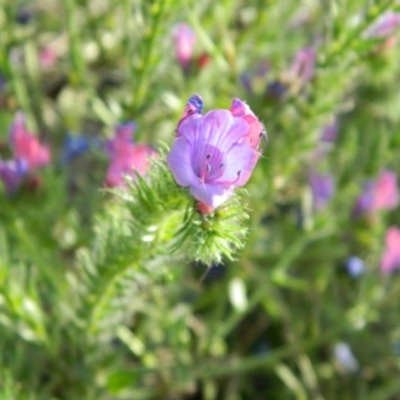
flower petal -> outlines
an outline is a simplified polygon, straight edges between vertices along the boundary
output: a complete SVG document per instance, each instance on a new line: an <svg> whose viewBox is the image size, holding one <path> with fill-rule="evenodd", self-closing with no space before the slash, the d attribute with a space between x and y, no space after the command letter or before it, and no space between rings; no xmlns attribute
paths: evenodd
<svg viewBox="0 0 400 400"><path fill-rule="evenodd" d="M198 179L194 173L191 161L191 153L192 149L191 145L188 140L184 137L180 137L175 140L170 152L167 157L167 163L173 174L175 179L178 184L185 187L190 186L195 183ZM186 122L187 120L183 121Z"/></svg>
<svg viewBox="0 0 400 400"><path fill-rule="evenodd" d="M213 208L217 207L225 201L232 195L233 191L233 186L223 186L215 184L208 184L202 183L199 179L195 184L190 187L190 193L198 200L204 203Z"/></svg>
<svg viewBox="0 0 400 400"><path fill-rule="evenodd" d="M223 175L218 180L218 182L223 183L234 182L235 187L243 186L247 182L250 177L254 167L260 156L260 153L254 150L249 144L243 142L241 143L237 143L230 149L225 158L225 167Z"/></svg>

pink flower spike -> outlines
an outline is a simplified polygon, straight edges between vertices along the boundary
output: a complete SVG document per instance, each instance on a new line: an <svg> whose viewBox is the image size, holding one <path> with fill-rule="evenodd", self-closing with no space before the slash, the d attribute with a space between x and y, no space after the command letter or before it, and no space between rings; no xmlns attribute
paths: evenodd
<svg viewBox="0 0 400 400"><path fill-rule="evenodd" d="M400 231L397 227L391 226L386 233L385 242L385 250L381 260L380 268L382 273L387 274L392 272L395 270L400 268Z"/></svg>
<svg viewBox="0 0 400 400"><path fill-rule="evenodd" d="M242 186L248 181L259 157L260 153L244 139L251 129L245 118L233 115L230 110L213 110L204 115L196 114L192 117L184 119L178 126L178 132L170 152L167 157L167 163L177 183L184 187L188 187L190 192L202 205L199 211L207 209L208 213L228 199L233 193L234 188Z"/></svg>
<svg viewBox="0 0 400 400"><path fill-rule="evenodd" d="M314 70L316 58L316 51L312 48L305 48L298 51L296 55L293 63L290 70L290 74L294 77L305 83L311 80L314 76Z"/></svg>
<svg viewBox="0 0 400 400"><path fill-rule="evenodd" d="M393 209L398 206L399 200L399 194L397 186L397 177L395 173L388 170L384 170L380 175L378 179L375 184L374 191L374 197L373 210Z"/></svg>
<svg viewBox="0 0 400 400"><path fill-rule="evenodd" d="M118 149L119 152L112 157L106 175L105 182L105 186L110 187L125 187L126 183L124 177L126 175L135 178L135 171L141 175L145 175L150 167L149 157L156 157L156 152L150 147L146 145L136 145L132 143L128 144Z"/></svg>
<svg viewBox="0 0 400 400"><path fill-rule="evenodd" d="M375 213L381 210L396 208L399 202L399 192L397 186L397 177L395 173L389 170L383 170L376 180L371 180L364 185L363 193L357 198L354 208L353 213L355 217L365 214Z"/></svg>
<svg viewBox="0 0 400 400"><path fill-rule="evenodd" d="M247 104L239 99L235 98L232 103L230 110L233 116L242 118L248 123L250 128L244 139L250 146L257 150L263 135L267 138L267 135L264 127L255 115Z"/></svg>
<svg viewBox="0 0 400 400"><path fill-rule="evenodd" d="M196 41L196 36L194 32L190 27L190 26L184 23L180 23L175 26L173 32L173 36L175 43L175 47L176 57L182 68L186 72L187 72L193 57L193 52Z"/></svg>
<svg viewBox="0 0 400 400"><path fill-rule="evenodd" d="M114 137L109 140L105 143L105 148L110 157L113 157L114 155L118 155L120 151L122 151L125 146L133 143L132 137L136 129L136 125L132 120L127 122L123 123L116 126L114 132Z"/></svg>
<svg viewBox="0 0 400 400"><path fill-rule="evenodd" d="M14 153L14 159L21 159L25 161L29 170L31 170L48 165L50 161L50 150L48 147L41 144L36 136L28 131L25 125L23 113L18 112L11 128L10 138Z"/></svg>
<svg viewBox="0 0 400 400"><path fill-rule="evenodd" d="M392 11L388 11L377 18L377 20L365 31L363 36L366 38L373 38L386 37L392 34L397 27L400 23L400 13L395 13Z"/></svg>

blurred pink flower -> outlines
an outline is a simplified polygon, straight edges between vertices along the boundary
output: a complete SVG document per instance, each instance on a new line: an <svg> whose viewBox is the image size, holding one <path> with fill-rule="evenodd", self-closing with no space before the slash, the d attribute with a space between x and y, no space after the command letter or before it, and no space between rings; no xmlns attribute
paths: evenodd
<svg viewBox="0 0 400 400"><path fill-rule="evenodd" d="M397 27L400 23L400 13L396 13L392 11L388 11L377 18L375 22L365 31L363 36L366 38L371 38L386 37L392 34Z"/></svg>
<svg viewBox="0 0 400 400"><path fill-rule="evenodd" d="M400 268L400 230L396 227L392 226L387 230L385 238L385 249L384 253L382 257L380 266L381 272L386 274Z"/></svg>
<svg viewBox="0 0 400 400"><path fill-rule="evenodd" d="M354 208L353 213L356 217L365 214L372 214L380 210L395 208L399 202L399 192L397 186L397 177L395 173L389 170L383 170L376 180L371 180L364 185L363 193L357 198Z"/></svg>
<svg viewBox="0 0 400 400"><path fill-rule="evenodd" d="M247 182L260 155L256 148L257 143L251 143L252 128L246 119L248 115L251 121L258 120L247 106L239 100L235 99L232 106L234 111L221 109L211 111L204 115L196 112L188 116L178 125L176 138L167 157L167 162L177 183L184 187L188 187L192 195L202 204L198 209L201 213L208 213L228 199L233 193L234 188L242 186Z"/></svg>
<svg viewBox="0 0 400 400"><path fill-rule="evenodd" d="M194 32L190 27L190 26L184 23L179 23L174 27L173 32L173 37L175 44L175 49L176 57L182 68L186 72L187 72L192 60L193 56L194 48L196 41L196 36Z"/></svg>
<svg viewBox="0 0 400 400"><path fill-rule="evenodd" d="M128 145L133 144L132 138L134 133L136 129L136 125L133 121L130 121L120 124L115 127L114 137L106 142L105 148L109 156L112 158L115 156L117 157L120 152L123 152L125 146Z"/></svg>
<svg viewBox="0 0 400 400"><path fill-rule="evenodd" d="M14 159L21 159L25 161L27 165L28 171L48 165L51 157L49 148L41 144L36 136L28 131L25 126L24 117L22 112L18 112L11 128L10 139L13 150Z"/></svg>
<svg viewBox="0 0 400 400"><path fill-rule="evenodd" d="M39 53L38 57L40 66L45 68L49 68L53 67L56 63L58 57L56 53L52 48L48 47L47 47L42 50Z"/></svg>
<svg viewBox="0 0 400 400"><path fill-rule="evenodd" d="M290 75L296 78L304 83L310 81L314 76L315 69L316 53L313 48L303 48L296 53L295 58L290 69Z"/></svg>
<svg viewBox="0 0 400 400"><path fill-rule="evenodd" d="M124 176L129 176L134 177L136 172L141 175L145 175L150 167L151 164L149 158L154 157L158 154L150 147L143 144L135 144L132 139L132 135L135 129L135 124L132 122L121 124L115 128L115 136L106 143L106 149L110 158L110 163L106 175L104 184L108 187L126 187Z"/></svg>

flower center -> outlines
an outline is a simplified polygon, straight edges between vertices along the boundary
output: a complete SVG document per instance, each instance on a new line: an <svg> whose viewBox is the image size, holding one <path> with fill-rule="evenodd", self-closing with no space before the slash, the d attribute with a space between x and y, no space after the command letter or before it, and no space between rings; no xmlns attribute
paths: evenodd
<svg viewBox="0 0 400 400"><path fill-rule="evenodd" d="M222 177L225 171L225 164L222 162L218 163L219 160L222 159L222 155L219 151L216 157L212 157L212 154L208 153L206 154L205 159L201 167L198 175L201 182L206 183L214 183L222 185L233 185L239 180L241 172L239 169L237 172L237 177L231 181L218 181L218 179Z"/></svg>

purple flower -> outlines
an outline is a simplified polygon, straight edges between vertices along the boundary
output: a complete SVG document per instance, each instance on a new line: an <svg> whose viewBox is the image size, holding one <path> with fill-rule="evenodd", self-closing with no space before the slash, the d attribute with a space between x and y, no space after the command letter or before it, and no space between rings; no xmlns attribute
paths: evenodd
<svg viewBox="0 0 400 400"><path fill-rule="evenodd" d="M353 277L354 278L356 278L363 274L365 270L365 264L363 260L356 256L350 256L346 261L346 269L349 275Z"/></svg>
<svg viewBox="0 0 400 400"><path fill-rule="evenodd" d="M343 342L338 342L334 347L333 352L335 360L340 366L342 368L347 372L351 373L355 373L359 370L360 366L358 361L355 357L350 347L347 343Z"/></svg>
<svg viewBox="0 0 400 400"><path fill-rule="evenodd" d="M394 226L392 226L387 230L385 240L385 249L384 253L382 257L380 266L381 272L386 274L400 268L400 229Z"/></svg>
<svg viewBox="0 0 400 400"><path fill-rule="evenodd" d="M366 182L364 186L363 192L356 201L353 211L353 215L357 217L364 214L372 214L380 210L395 208L399 202L399 194L397 186L397 177L395 173L389 170L383 170L377 179Z"/></svg>
<svg viewBox="0 0 400 400"><path fill-rule="evenodd" d="M314 206L315 210L320 211L324 209L334 194L335 190L335 186L333 178L330 174L322 174L312 171L309 176L309 181L313 197Z"/></svg>
<svg viewBox="0 0 400 400"><path fill-rule="evenodd" d="M182 186L189 188L191 194L205 207L199 209L206 213L207 208L211 210L217 207L225 201L232 195L234 188L242 186L247 182L260 155L256 147L257 145L249 139L253 137L252 126L257 119L245 103L235 98L231 110L220 109L211 111L204 115L196 112L188 116L179 124L176 137L168 156L167 161L177 183Z"/></svg>
<svg viewBox="0 0 400 400"><path fill-rule="evenodd" d="M365 31L363 36L366 38L373 38L386 37L392 34L395 29L400 23L400 13L395 13L392 11L388 11L380 16L369 28Z"/></svg>
<svg viewBox="0 0 400 400"><path fill-rule="evenodd" d="M288 90L288 87L283 83L277 80L270 83L268 85L266 89L266 96L271 99L278 101L283 99Z"/></svg>
<svg viewBox="0 0 400 400"><path fill-rule="evenodd" d="M261 62L255 67L251 69L246 72L242 73L239 77L239 79L244 88L248 91L249 95L254 93L254 87L258 85L261 81L265 80L266 77L270 69L270 63L265 60Z"/></svg>
<svg viewBox="0 0 400 400"><path fill-rule="evenodd" d="M186 72L187 72L192 60L193 56L193 52L196 41L196 36L194 32L190 27L190 26L184 23L178 23L174 28L173 32L173 36L175 43L175 47L176 57L182 68Z"/></svg>
<svg viewBox="0 0 400 400"><path fill-rule="evenodd" d="M10 194L14 193L21 184L24 178L28 171L28 166L26 162L20 158L16 160L12 160L4 161L0 160L0 178L3 182L7 193Z"/></svg>
<svg viewBox="0 0 400 400"><path fill-rule="evenodd" d="M312 48L305 48L298 51L296 55L293 63L290 69L290 75L296 78L304 83L310 81L314 76L314 71L316 56L316 51Z"/></svg>
<svg viewBox="0 0 400 400"><path fill-rule="evenodd" d="M67 135L64 141L63 150L61 157L61 163L65 164L70 162L77 157L89 151L89 149L91 144L90 140L86 137L81 135Z"/></svg>
<svg viewBox="0 0 400 400"><path fill-rule="evenodd" d="M338 125L336 120L333 120L332 122L324 126L322 132L320 141L324 142L331 143L335 142L337 137L338 131Z"/></svg>

